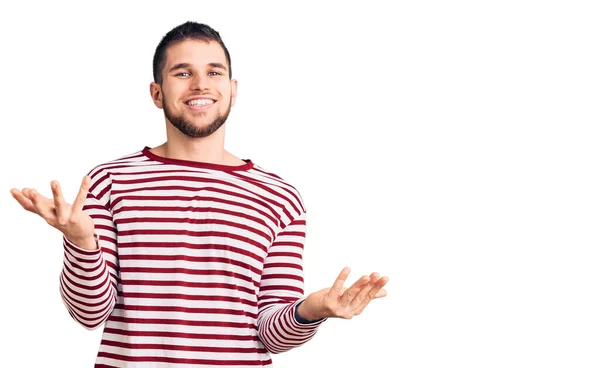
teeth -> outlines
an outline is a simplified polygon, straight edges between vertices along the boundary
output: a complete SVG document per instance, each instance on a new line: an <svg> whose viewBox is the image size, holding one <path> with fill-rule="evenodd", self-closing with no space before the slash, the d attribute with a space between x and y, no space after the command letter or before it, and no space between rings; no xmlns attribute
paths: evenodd
<svg viewBox="0 0 600 368"><path fill-rule="evenodd" d="M199 99L195 100L192 100L188 102L188 105L195 106L201 106L211 104L213 103L213 100L207 99Z"/></svg>

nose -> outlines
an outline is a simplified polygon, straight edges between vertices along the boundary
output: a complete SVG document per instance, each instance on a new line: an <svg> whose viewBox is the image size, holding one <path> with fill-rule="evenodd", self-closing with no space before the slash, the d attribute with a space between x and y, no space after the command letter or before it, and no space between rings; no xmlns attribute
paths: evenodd
<svg viewBox="0 0 600 368"><path fill-rule="evenodd" d="M204 90L209 89L209 79L208 77L204 75L197 74L192 78L191 82L190 89L195 90Z"/></svg>

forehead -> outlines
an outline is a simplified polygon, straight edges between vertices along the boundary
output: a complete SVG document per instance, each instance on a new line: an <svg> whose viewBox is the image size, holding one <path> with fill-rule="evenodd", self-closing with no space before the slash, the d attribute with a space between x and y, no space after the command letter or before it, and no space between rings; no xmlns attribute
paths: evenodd
<svg viewBox="0 0 600 368"><path fill-rule="evenodd" d="M194 66L200 67L210 63L220 63L227 66L227 62L224 50L219 43L214 41L192 40L185 40L169 46L166 51L166 67L167 71L173 65L181 63L188 63Z"/></svg>

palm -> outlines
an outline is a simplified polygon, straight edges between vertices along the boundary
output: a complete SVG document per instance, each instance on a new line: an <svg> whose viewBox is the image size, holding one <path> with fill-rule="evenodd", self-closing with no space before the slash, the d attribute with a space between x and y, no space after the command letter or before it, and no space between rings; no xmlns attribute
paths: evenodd
<svg viewBox="0 0 600 368"><path fill-rule="evenodd" d="M11 193L24 209L37 214L41 217L50 225L56 228L60 231L70 240L75 242L93 237L94 231L94 224L93 220L87 213L83 212L83 207L89 188L89 179L86 175L83 180L78 194L72 205L64 201L59 183L54 181L51 186L53 194L53 198L47 198L38 193L33 189L25 188L21 191L12 188Z"/></svg>
<svg viewBox="0 0 600 368"><path fill-rule="evenodd" d="M325 288L309 295L304 302L303 310L318 311L315 314L309 313L309 319L318 319L326 317L335 317L349 319L361 313L369 303L373 299L384 297L387 293L383 288L388 281L388 277L382 277L377 273L373 273L369 276L364 276L358 280L351 286L347 288L343 286L351 270L346 267L339 275L332 287Z"/></svg>

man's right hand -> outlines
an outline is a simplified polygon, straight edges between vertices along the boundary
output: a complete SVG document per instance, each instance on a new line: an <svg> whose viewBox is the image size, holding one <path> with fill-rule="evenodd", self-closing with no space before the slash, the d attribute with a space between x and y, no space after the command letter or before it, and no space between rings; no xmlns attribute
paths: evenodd
<svg viewBox="0 0 600 368"><path fill-rule="evenodd" d="M56 181L51 181L51 186L53 195L53 199L44 197L35 190L28 188L24 188L21 192L17 189L11 189L11 194L25 210L38 214L41 217L49 224L62 232L67 239L81 248L89 250L99 249L94 237L94 223L92 218L82 210L89 189L90 181L90 177L84 176L78 195L72 205L65 203L59 183Z"/></svg>

